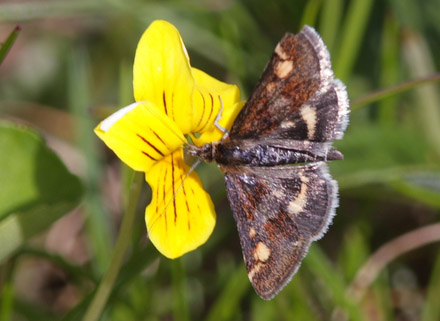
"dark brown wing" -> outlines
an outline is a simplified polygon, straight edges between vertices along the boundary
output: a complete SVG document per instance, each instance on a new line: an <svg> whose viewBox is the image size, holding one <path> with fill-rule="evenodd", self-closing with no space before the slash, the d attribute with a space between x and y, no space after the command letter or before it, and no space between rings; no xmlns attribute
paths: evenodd
<svg viewBox="0 0 440 321"><path fill-rule="evenodd" d="M288 283L296 272L312 241L319 239L327 229L335 212L337 205L337 185L328 173L327 165L322 162L302 166L269 168L265 167L241 167L236 171L227 172L225 178L228 197L237 223L244 258L248 272L249 278L258 295L265 299L271 299Z"/></svg>
<svg viewBox="0 0 440 321"><path fill-rule="evenodd" d="M231 140L255 138L275 138L326 142L341 138L348 123L348 100L345 86L339 81L334 79L328 51L320 37L313 28L305 26L299 34L295 35L287 33L277 46L274 53L253 93L236 119L229 135Z"/></svg>

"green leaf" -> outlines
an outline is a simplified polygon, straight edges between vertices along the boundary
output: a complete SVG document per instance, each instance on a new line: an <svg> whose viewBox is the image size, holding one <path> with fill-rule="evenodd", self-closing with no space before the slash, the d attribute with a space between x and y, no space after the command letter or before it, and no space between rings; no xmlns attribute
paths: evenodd
<svg viewBox="0 0 440 321"><path fill-rule="evenodd" d="M7 258L30 238L50 226L53 222L72 209L78 204L82 193L82 187L78 178L70 173L54 152L47 147L42 137L35 132L25 127L16 125L10 122L0 121L0 149L2 153L0 161L0 263Z"/></svg>

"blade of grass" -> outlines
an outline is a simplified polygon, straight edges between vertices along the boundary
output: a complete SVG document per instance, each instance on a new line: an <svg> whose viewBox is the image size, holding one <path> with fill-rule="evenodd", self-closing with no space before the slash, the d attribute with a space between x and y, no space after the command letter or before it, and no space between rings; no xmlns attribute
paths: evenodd
<svg viewBox="0 0 440 321"><path fill-rule="evenodd" d="M83 321L95 321L99 319L104 309L109 296L114 286L122 264L126 251L130 244L131 237L131 233L136 215L136 211L143 180L144 173L139 172L135 172L133 176L131 187L131 191L126 210L124 214L122 223L119 234L111 259L109 268L103 278L83 319Z"/></svg>
<svg viewBox="0 0 440 321"><path fill-rule="evenodd" d="M433 321L440 320L440 306L438 303L440 295L440 251L436 259L431 275L430 280L428 284L428 288L426 297L421 317L421 321Z"/></svg>
<svg viewBox="0 0 440 321"><path fill-rule="evenodd" d="M127 106L133 102L133 88L132 84L133 74L133 66L132 62L130 62L123 60L125 61L121 61L119 68L119 86L118 90L119 96L119 107ZM132 178L132 170L125 164L121 162L120 170L121 180L121 184L120 188L122 191L123 206L126 208L129 197L131 180Z"/></svg>
<svg viewBox="0 0 440 321"><path fill-rule="evenodd" d="M146 247L133 252L124 264L118 274L118 277L113 288L108 301L110 306L113 306L114 302L120 300L120 297L125 295L124 287L145 271L156 260L159 255L159 253L151 244ZM84 315L86 310L93 298L94 292L85 296L79 304L78 304L65 315L62 320L65 321L74 321L81 320ZM155 291L152 288L151 281L148 285L142 284L150 289L148 297L142 297L145 301L144 306L153 304L150 298L155 295Z"/></svg>
<svg viewBox="0 0 440 321"><path fill-rule="evenodd" d="M350 174L338 177L338 181L340 190L355 188L364 185L377 183L382 184L386 183L389 184L394 182L400 179L406 175L413 173L418 173L430 170L434 171L439 170L439 166L432 166L421 164L422 165L406 166L401 166L389 167L384 169L370 170L361 170L353 174Z"/></svg>
<svg viewBox="0 0 440 321"><path fill-rule="evenodd" d="M236 82L240 79L244 79L246 76L246 61L244 58L244 51L229 51L231 45L236 48L240 48L242 39L241 38L240 24L236 18L237 14L233 15L226 15L222 17L220 24L220 33L223 40L225 41L222 43L231 44L222 48L225 55L226 65L226 69L229 71L233 71L235 77L234 82Z"/></svg>
<svg viewBox="0 0 440 321"><path fill-rule="evenodd" d="M277 316L278 313L276 304L275 300L268 301L263 304L262 303L261 299L258 297L253 297L252 303L250 311L252 317L250 319L254 321L278 320L281 320Z"/></svg>
<svg viewBox="0 0 440 321"><path fill-rule="evenodd" d="M159 253L154 246L150 243L145 247L133 253L129 259L125 262L119 274L117 282L116 281L115 292L122 291L124 284L128 283L135 277L140 274L152 264L159 257Z"/></svg>
<svg viewBox="0 0 440 321"><path fill-rule="evenodd" d="M306 320L310 321L317 320L317 314L312 301L313 295L305 283L300 269L298 276L297 274L292 281L280 294L279 298L276 302L276 306L278 313L278 320L282 319L287 320Z"/></svg>
<svg viewBox="0 0 440 321"><path fill-rule="evenodd" d="M348 231L344 236L345 243L343 242L344 245L338 257L339 265L343 270L344 274L344 278L347 280L351 280L354 276L356 272L365 261L368 257L369 252L368 247L368 241L358 228L352 227Z"/></svg>
<svg viewBox="0 0 440 321"><path fill-rule="evenodd" d="M401 193L418 201L427 204L436 208L440 210L440 195L439 193L424 187L420 186L408 181L401 179L399 179L394 182L389 183L391 186Z"/></svg>
<svg viewBox="0 0 440 321"><path fill-rule="evenodd" d="M418 78L405 82L386 88L375 91L368 94L359 98L353 99L350 104L350 108L353 110L356 110L365 105L367 105L380 100L414 89L418 88L420 86L440 81L440 73L436 73L428 76Z"/></svg>
<svg viewBox="0 0 440 321"><path fill-rule="evenodd" d="M170 262L171 264L172 279L173 285L173 313L175 321L186 321L190 320L189 317L187 299L185 294L187 293L186 288L186 280L184 267L183 263L181 259L177 259Z"/></svg>
<svg viewBox="0 0 440 321"><path fill-rule="evenodd" d="M399 50L400 40L399 33L400 31L397 23L393 16L387 16L385 19L384 26L382 31L381 48L381 77L380 82L382 88L398 82L401 68L399 62ZM396 117L397 100L396 97L390 97L387 99L383 99L380 103L378 113L380 123L384 126L389 126L395 123Z"/></svg>
<svg viewBox="0 0 440 321"><path fill-rule="evenodd" d="M373 3L373 0L352 0L350 4L348 11L342 30L342 35L339 50L334 57L336 57L334 67L335 75L343 81L346 81L352 70L362 42Z"/></svg>
<svg viewBox="0 0 440 321"><path fill-rule="evenodd" d="M225 286L223 291L209 312L206 321L218 321L231 320L236 312L243 297L246 293L250 287L250 283L246 275L245 268L243 263L236 268L234 272L231 276L228 283Z"/></svg>
<svg viewBox="0 0 440 321"><path fill-rule="evenodd" d="M343 11L343 5L342 0L327 0L323 2L323 8L321 13L320 30L321 35L328 49L332 54L334 45L338 33L340 29L341 19Z"/></svg>
<svg viewBox="0 0 440 321"><path fill-rule="evenodd" d="M394 307L392 290L390 284L389 278L386 270L381 272L373 285L373 291L375 299L375 306L379 315L378 320L396 320L394 313Z"/></svg>
<svg viewBox="0 0 440 321"><path fill-rule="evenodd" d="M21 26L17 25L14 30L13 30L5 41L1 44L0 51L0 65L1 65L12 46L17 38L21 30Z"/></svg>
<svg viewBox="0 0 440 321"><path fill-rule="evenodd" d="M334 306L343 310L343 312L348 314L350 320L365 320L363 316L363 312L359 306L352 302L351 297L345 295L346 285L340 273L334 269L320 248L316 244L311 247L307 256L303 262L312 273L318 278L323 281L334 303Z"/></svg>
<svg viewBox="0 0 440 321"><path fill-rule="evenodd" d="M2 285L2 289L0 299L0 321L7 321L12 319L12 315L14 300L14 290L12 284L8 281Z"/></svg>
<svg viewBox="0 0 440 321"><path fill-rule="evenodd" d="M60 18L64 16L71 16L93 12L103 12L108 8L103 4L107 3L99 0L95 1L84 1L43 1L33 2L29 1L21 2L0 3L0 22L7 22L22 21L46 18Z"/></svg>
<svg viewBox="0 0 440 321"><path fill-rule="evenodd" d="M438 88L433 84L419 89L415 92L417 104L420 108L414 113L419 122L418 127L425 136L427 141L430 143L437 157L440 158L440 108L440 98L438 94ZM433 73L436 69L434 64L434 60L432 56L425 40L421 34L413 32L408 32L404 38L404 45L403 49L404 57L410 73L414 77L422 77Z"/></svg>
<svg viewBox="0 0 440 321"><path fill-rule="evenodd" d="M322 1L320 0L308 0L302 16L301 27L302 29L302 26L307 25L314 26L317 18L318 12L321 6Z"/></svg>
<svg viewBox="0 0 440 321"><path fill-rule="evenodd" d="M54 265L57 266L65 272L66 272L69 277L69 280L77 283L83 281L88 281L93 283L97 283L95 276L90 273L82 267L72 264L65 260L61 255L51 254L45 251L34 248L26 248L26 247L19 250L14 256L15 260L24 255L27 256L33 256L50 262Z"/></svg>
<svg viewBox="0 0 440 321"><path fill-rule="evenodd" d="M133 62L124 60L120 62L119 71L119 86L118 90L119 96L119 102L120 106L125 106L131 104L133 101L133 87L132 83L133 75Z"/></svg>
<svg viewBox="0 0 440 321"><path fill-rule="evenodd" d="M17 299L15 303L15 309L17 317L12 320L35 320L54 321L58 321L58 318L55 313L43 308L41 305L35 305L30 303L25 300L19 300Z"/></svg>
<svg viewBox="0 0 440 321"><path fill-rule="evenodd" d="M78 144L86 159L87 170L85 182L86 186L85 204L87 235L90 239L90 243L92 247L94 259L93 263L97 273L102 275L108 267L109 259L111 255L112 241L110 230L109 217L104 209L99 193L99 183L101 179L101 168L97 153L98 149L96 145L98 141L93 132L95 125L95 121L91 118L89 113L91 85L90 76L88 72L90 69L85 51L81 50L72 54L69 61L69 82L68 87L69 107L75 117L75 128Z"/></svg>

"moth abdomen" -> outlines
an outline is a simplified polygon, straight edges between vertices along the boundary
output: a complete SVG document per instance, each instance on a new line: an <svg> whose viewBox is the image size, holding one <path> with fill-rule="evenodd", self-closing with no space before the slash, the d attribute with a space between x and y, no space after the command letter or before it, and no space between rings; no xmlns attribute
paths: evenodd
<svg viewBox="0 0 440 321"><path fill-rule="evenodd" d="M213 155L216 162L221 165L240 165L266 167L293 164L321 161L325 160L322 156L318 156L308 152L294 149L268 145L264 144L236 144L230 141L223 143L216 144Z"/></svg>

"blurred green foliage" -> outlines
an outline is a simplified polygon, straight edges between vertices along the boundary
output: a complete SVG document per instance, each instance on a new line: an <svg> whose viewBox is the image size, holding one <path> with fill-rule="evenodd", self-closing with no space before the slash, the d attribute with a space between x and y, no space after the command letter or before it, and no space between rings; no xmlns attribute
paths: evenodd
<svg viewBox="0 0 440 321"><path fill-rule="evenodd" d="M51 150L47 148L41 138L34 132L7 122L0 122L0 149L7 152L0 159L0 185L2 189L0 196L0 245L0 262L4 262L14 251L31 237L48 228L52 223L77 205L81 195L82 189L78 178L68 172L63 164Z"/></svg>
<svg viewBox="0 0 440 321"><path fill-rule="evenodd" d="M0 116L40 131L72 172L80 176L84 187L83 201L77 211L60 220L47 232L31 238L35 233L28 234L13 245L15 254L0 265L0 320L82 320L94 297L99 282L108 270L121 219L128 198L131 173L95 138L92 129L96 123L111 112L132 102L131 67L137 42L145 29L154 19L166 19L178 27L188 49L192 65L224 81L239 84L245 100L256 83L276 44L286 31L298 32L304 23L314 26L322 36L330 51L336 76L344 81L353 103L374 91L436 73L440 65L440 1L315 0L167 1L114 0L64 1L4 1L0 3L0 41L5 41L18 23L23 30L0 65ZM333 224L324 238L312 247L299 272L288 286L271 302L263 301L254 294L246 275L234 221L226 199L222 175L215 165L203 164L197 170L215 203L218 215L216 230L206 245L176 261L166 260L148 243L143 218L143 211L149 199L149 190L144 185L129 241L130 247L102 315L103 320L439 320L440 259L438 242L409 252L388 263L360 300L345 295L357 273L374 251L402 234L439 220L440 204L440 100L438 84L410 85L407 91L360 106L353 105L349 127L343 140L335 144L344 154L346 160L330 164L332 174L340 184L340 204ZM39 138L33 150L18 142L7 146L3 130L0 135L0 178L25 183L30 180L28 168L36 165L32 151L40 150L45 170L63 181L51 196L64 203L55 209L35 210L27 224L40 231L78 203L81 186ZM27 189L12 193L10 186L0 180L1 210ZM10 241L0 234L0 256ZM38 137L27 127L20 135ZM15 217L10 208L7 217Z"/></svg>

